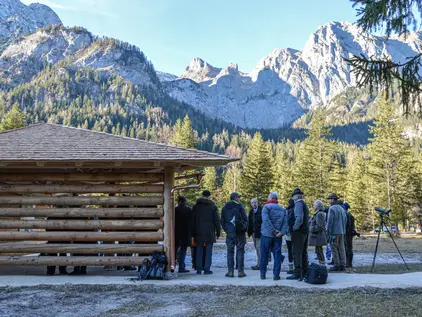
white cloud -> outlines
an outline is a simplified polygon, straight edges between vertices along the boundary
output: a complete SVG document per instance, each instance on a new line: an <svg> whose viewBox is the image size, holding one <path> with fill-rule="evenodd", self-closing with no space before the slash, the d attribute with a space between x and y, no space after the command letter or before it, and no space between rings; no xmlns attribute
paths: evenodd
<svg viewBox="0 0 422 317"><path fill-rule="evenodd" d="M106 11L102 11L97 9L98 5L98 0L75 0L71 2L67 0L20 0L26 4L36 3L40 3L48 6L53 9L66 10L66 11L83 12L88 13L94 15L98 15L108 17L116 17L116 15L112 13Z"/></svg>

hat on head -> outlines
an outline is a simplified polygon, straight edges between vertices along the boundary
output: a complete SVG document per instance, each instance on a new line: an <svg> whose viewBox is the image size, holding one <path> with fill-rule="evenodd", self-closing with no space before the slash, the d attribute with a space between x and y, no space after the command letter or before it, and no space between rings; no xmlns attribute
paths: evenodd
<svg viewBox="0 0 422 317"><path fill-rule="evenodd" d="M298 187L296 187L293 192L292 195L292 196L296 195L300 194L298 195L302 195L304 194L300 188Z"/></svg>
<svg viewBox="0 0 422 317"><path fill-rule="evenodd" d="M211 195L210 191L206 190L205 189L202 193L202 196L205 197L210 197Z"/></svg>
<svg viewBox="0 0 422 317"><path fill-rule="evenodd" d="M339 198L336 193L331 193L328 195L328 199L333 199L338 200Z"/></svg>
<svg viewBox="0 0 422 317"><path fill-rule="evenodd" d="M344 202L343 207L346 211L349 209L350 209L350 205L346 202Z"/></svg>
<svg viewBox="0 0 422 317"><path fill-rule="evenodd" d="M240 194L236 192L232 192L230 195L230 200L234 200L238 198L240 198Z"/></svg>

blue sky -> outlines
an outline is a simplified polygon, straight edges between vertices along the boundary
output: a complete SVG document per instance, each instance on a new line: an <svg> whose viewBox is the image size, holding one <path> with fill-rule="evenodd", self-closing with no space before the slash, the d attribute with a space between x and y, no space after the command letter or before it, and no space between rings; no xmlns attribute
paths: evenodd
<svg viewBox="0 0 422 317"><path fill-rule="evenodd" d="M48 5L57 13L66 26L82 26L95 34L117 38L138 46L147 56L158 70L180 75L193 57L200 57L215 67L224 67L231 63L239 63L239 69L245 72L251 71L260 59L276 48L288 47L302 49L310 34L316 30L319 25L332 21L356 21L356 14L350 1L346 0L20 0L26 4L38 2Z"/></svg>

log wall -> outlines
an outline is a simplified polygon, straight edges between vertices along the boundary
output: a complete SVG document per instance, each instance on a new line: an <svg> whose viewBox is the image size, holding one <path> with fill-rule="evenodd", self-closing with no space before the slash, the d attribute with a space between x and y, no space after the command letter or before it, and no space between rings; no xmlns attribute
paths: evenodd
<svg viewBox="0 0 422 317"><path fill-rule="evenodd" d="M44 173L9 172L0 170L0 266L27 265L140 265L143 259L154 251L164 251L164 197L163 172L114 172L106 171L78 172L74 171L65 173L61 171Z"/></svg>

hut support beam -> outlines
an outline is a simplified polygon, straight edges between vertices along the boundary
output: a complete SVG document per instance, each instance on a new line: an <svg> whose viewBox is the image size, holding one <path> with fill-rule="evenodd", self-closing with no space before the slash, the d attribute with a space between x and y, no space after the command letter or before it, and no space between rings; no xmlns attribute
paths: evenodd
<svg viewBox="0 0 422 317"><path fill-rule="evenodd" d="M172 249L172 241L174 241L172 226L174 226L173 211L174 207L172 201L172 190L174 186L174 178L175 174L174 167L165 167L164 170L164 206L163 204L164 210L164 250L166 254L168 263L167 271L171 270L173 271L175 267L171 267L173 250Z"/></svg>

